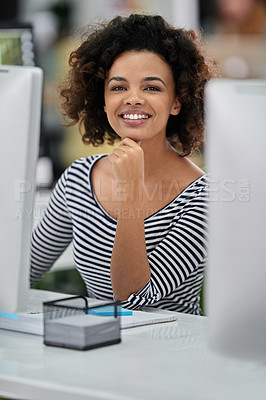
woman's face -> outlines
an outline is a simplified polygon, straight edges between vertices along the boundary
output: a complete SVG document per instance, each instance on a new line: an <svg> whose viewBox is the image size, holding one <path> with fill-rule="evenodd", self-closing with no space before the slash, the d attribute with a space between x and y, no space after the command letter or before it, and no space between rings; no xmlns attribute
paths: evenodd
<svg viewBox="0 0 266 400"><path fill-rule="evenodd" d="M157 55L148 51L130 51L121 54L113 63L108 73L105 83L105 102L104 111L106 112L109 123L116 133L123 139L127 137L137 141L144 141L159 136L165 136L167 122L170 114L176 115L179 113L181 105L175 95L175 88L173 76L170 66Z"/></svg>

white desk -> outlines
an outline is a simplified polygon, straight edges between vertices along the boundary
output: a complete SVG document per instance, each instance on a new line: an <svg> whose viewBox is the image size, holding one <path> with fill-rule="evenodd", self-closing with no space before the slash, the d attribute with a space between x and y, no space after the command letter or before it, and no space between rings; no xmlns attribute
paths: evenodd
<svg viewBox="0 0 266 400"><path fill-rule="evenodd" d="M0 396L31 400L88 400L92 399L129 400L137 399L162 400L266 400L266 365L229 359L215 354L209 350L206 342L207 318L180 314L178 321L157 325L134 328L122 331L122 342L119 344L83 352L79 351L45 346L42 341L42 337L8 331L0 330Z"/></svg>

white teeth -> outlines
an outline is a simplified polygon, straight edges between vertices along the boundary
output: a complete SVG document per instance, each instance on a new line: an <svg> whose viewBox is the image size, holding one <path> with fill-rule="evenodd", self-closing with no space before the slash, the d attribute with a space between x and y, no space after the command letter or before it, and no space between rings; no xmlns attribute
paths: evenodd
<svg viewBox="0 0 266 400"><path fill-rule="evenodd" d="M122 117L124 119L136 120L139 119L147 119L148 117L148 115L134 114L123 114Z"/></svg>

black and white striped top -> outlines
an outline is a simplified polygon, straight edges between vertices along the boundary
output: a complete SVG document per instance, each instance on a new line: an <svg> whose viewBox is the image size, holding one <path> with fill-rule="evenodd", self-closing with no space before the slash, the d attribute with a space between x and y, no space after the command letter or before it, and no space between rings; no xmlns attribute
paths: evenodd
<svg viewBox="0 0 266 400"><path fill-rule="evenodd" d="M57 183L44 216L32 234L31 281L36 281L48 270L73 238L74 258L75 264L85 283L89 297L104 299L113 299L113 294L110 275L110 266L112 251L116 230L116 220L109 216L98 202L93 193L90 176L94 163L105 155L95 155L87 158L83 158L76 161L65 171ZM200 314L199 297L207 255L207 226L208 222L207 191L207 177L204 175L191 184L165 207L145 219L145 233L147 254L151 272L150 279L138 293L134 293L121 305L132 309L136 309L142 306L150 306L194 314Z"/></svg>

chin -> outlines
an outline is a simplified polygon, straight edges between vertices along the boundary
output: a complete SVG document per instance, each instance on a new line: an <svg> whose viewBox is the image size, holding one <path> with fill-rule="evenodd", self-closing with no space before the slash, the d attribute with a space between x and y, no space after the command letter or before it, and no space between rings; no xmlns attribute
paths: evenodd
<svg viewBox="0 0 266 400"><path fill-rule="evenodd" d="M119 135L120 139L122 140L128 138L136 142L136 141L140 141L144 139L139 135L129 134L125 135Z"/></svg>

